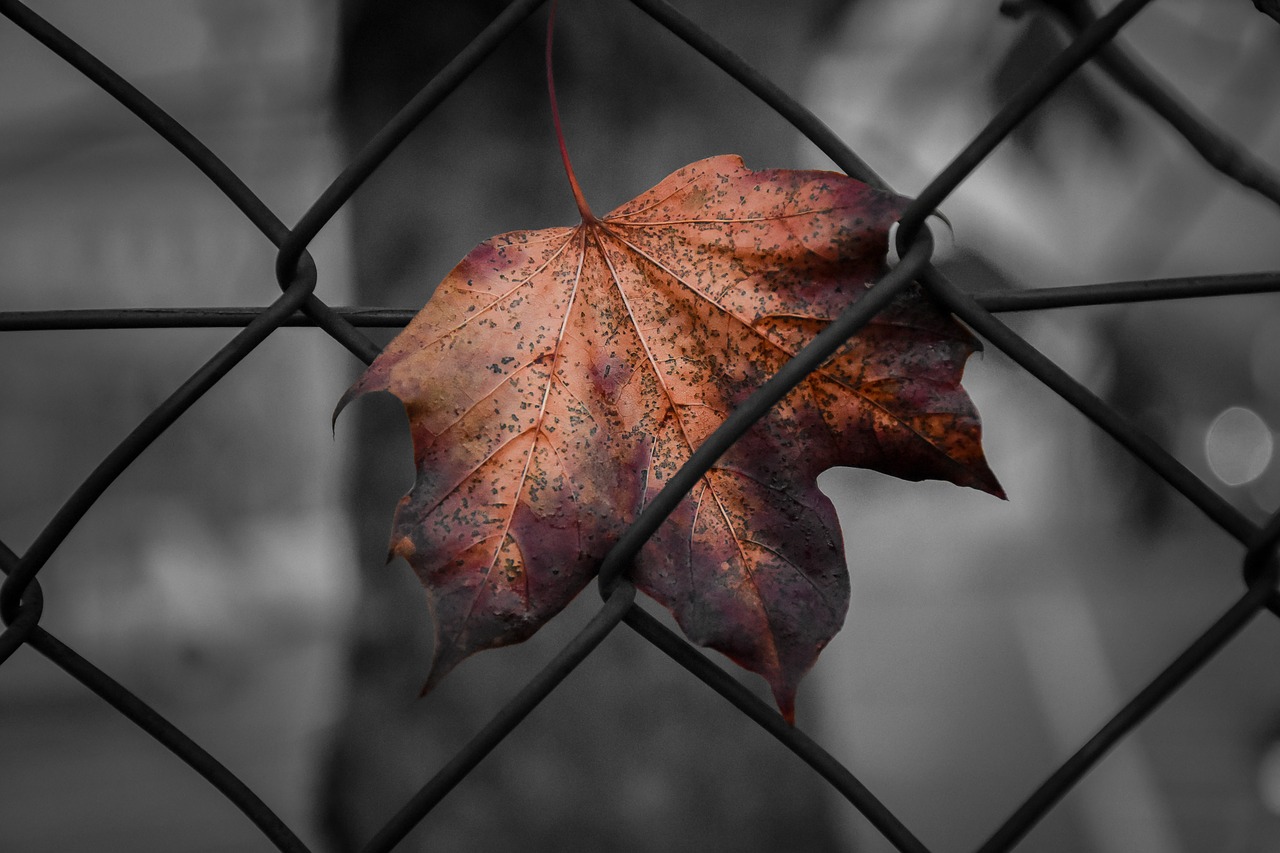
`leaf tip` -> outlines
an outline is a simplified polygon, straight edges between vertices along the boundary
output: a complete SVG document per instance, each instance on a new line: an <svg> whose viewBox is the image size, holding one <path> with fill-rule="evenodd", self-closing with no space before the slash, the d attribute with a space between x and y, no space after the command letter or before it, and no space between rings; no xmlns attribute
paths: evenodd
<svg viewBox="0 0 1280 853"><path fill-rule="evenodd" d="M761 671L760 673L768 683L780 715L788 725L794 727L796 712L795 706L800 681L810 668L807 664L796 669L784 665L773 671ZM816 655L821 647L813 652Z"/></svg>
<svg viewBox="0 0 1280 853"><path fill-rule="evenodd" d="M795 710L796 688L791 685L781 687L777 686L773 688L774 697L780 713L786 723L791 727L795 727Z"/></svg>
<svg viewBox="0 0 1280 853"><path fill-rule="evenodd" d="M991 495L1001 500L1009 501L1008 496L995 474L986 464L984 458L982 469L976 473L974 487Z"/></svg>
<svg viewBox="0 0 1280 853"><path fill-rule="evenodd" d="M434 669L420 689L418 696L419 699L425 698L438 684L443 677L443 672L437 676Z"/></svg>
<svg viewBox="0 0 1280 853"><path fill-rule="evenodd" d="M341 413L349 403L363 392L362 382L357 382L347 389L336 405L331 418L331 429L336 436L336 421Z"/></svg>
<svg viewBox="0 0 1280 853"><path fill-rule="evenodd" d="M412 558L416 550L412 540L409 536L396 533L388 545L388 550L386 556L386 565L397 557L402 557L412 564ZM400 502L397 512L400 512L408 501L410 495L406 495Z"/></svg>
<svg viewBox="0 0 1280 853"><path fill-rule="evenodd" d="M429 673L419 693L419 698L424 697L438 686L445 676L451 672L469 653L452 645L445 645L438 637Z"/></svg>

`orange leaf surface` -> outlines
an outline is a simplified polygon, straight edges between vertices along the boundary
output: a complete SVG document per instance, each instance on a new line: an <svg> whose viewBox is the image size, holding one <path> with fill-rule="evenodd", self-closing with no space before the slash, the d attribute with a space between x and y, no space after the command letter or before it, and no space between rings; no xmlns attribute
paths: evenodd
<svg viewBox="0 0 1280 853"><path fill-rule="evenodd" d="M596 574L599 562L638 512L730 412L884 272L888 230L907 201L834 172L749 169L735 156L719 156L688 165L607 216L572 227L507 233L482 242L441 283L426 306L345 395L338 408L365 391L389 390L405 404L412 433L418 481L396 509L391 552L408 560L425 587L435 622L436 644L427 690L471 652L524 640L565 606ZM979 418L958 382L977 341L915 289L896 301L777 405L718 461L643 549L630 575L636 586L671 610L687 635L766 677L784 714L791 719L797 683L844 621L850 593L843 546L833 506L815 485L819 472L837 465L866 467L911 480L941 479L1003 495L981 451Z"/></svg>

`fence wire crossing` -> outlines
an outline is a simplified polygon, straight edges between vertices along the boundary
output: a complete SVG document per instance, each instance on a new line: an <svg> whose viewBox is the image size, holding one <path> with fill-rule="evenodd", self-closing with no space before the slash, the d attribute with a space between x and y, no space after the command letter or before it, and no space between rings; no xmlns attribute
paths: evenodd
<svg viewBox="0 0 1280 853"><path fill-rule="evenodd" d="M1074 36L1069 46L1028 80L978 135L920 194L901 218L897 239L900 261L872 289L727 419L629 528L599 569L600 609L585 627L367 842L366 851L389 851L622 622L731 702L818 772L900 851L927 853L928 849L852 772L697 650L637 606L626 570L642 545L718 457L768 409L913 281L919 281L937 301L1095 423L1241 544L1243 591L1237 601L1022 802L977 850L981 853L1011 850L1089 770L1264 609L1280 616L1275 550L1280 538L1280 512L1256 525L1161 447L994 316L1002 312L1280 290L1280 273L1151 280L983 294L963 293L930 263L933 246L924 221L977 166L1076 69L1093 59L1128 92L1151 109L1217 170L1280 206L1280 178L1189 108L1110 41L1150 0L1123 0L1099 18L1083 0L1013 0L1001 8L1007 15L1046 10ZM197 138L99 60L20 2L0 0L0 13L123 104L204 173L278 249L275 274L282 293L266 308L0 312L0 330L237 326L243 329L150 414L96 467L21 555L0 542L0 565L6 577L0 590L0 665L25 643L49 659L189 764L239 809L283 852L308 849L253 791L205 750L131 692L39 625L44 604L37 575L83 516L140 454L202 396L279 327L315 325L367 364L380 350L356 327L404 325L411 312L330 307L314 295L316 269L307 250L312 239L399 144L544 1L515 0L377 133L291 229ZM637 6L781 114L846 172L877 187L887 185L807 109L663 0L631 0Z"/></svg>

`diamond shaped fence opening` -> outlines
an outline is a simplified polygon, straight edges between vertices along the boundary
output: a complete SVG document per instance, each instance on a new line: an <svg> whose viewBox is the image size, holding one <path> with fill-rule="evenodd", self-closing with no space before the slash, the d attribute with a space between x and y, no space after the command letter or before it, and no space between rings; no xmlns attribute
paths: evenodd
<svg viewBox="0 0 1280 853"><path fill-rule="evenodd" d="M1077 410L1122 450L1122 459L1163 482L1160 493L1199 514L1236 544L1233 565L1204 565L1199 571L1240 576L1236 600L1206 613L1207 626L1123 698L1122 706L1099 714L1090 731L1076 737L1070 720L1054 735L1077 747L988 832L980 853L1021 848L1028 832L1186 683L1216 654L1233 646L1254 617L1280 614L1274 554L1280 523L1275 500L1264 491L1239 492L1270 466L1272 434L1264 419L1247 406L1223 406L1204 426L1203 465L1190 465L1170 433L1153 434L1149 421L1122 413L1030 343L1025 328L996 315L1118 304L1168 303L1194 331L1200 300L1273 293L1280 285L1280 273L1266 272L1142 278L1129 281L1047 287L1020 280L1013 289L964 290L945 273L947 252L963 250L964 222L949 249L925 225L930 216L1014 134L1032 132L1042 106L1085 64L1095 65L1123 94L1120 108L1152 115L1163 136L1199 156L1185 167L1216 170L1218 182L1233 182L1254 192L1263 215L1274 215L1280 192L1275 168L1218 129L1115 39L1152 0L1122 0L1100 15L1078 0L1006 2L1001 10L1010 17L1033 14L1070 35L1067 47L1046 57L1035 75L1009 84L1007 99L935 174L928 175L897 229L898 262L863 301L836 322L846 336L856 333L897 290L915 279L1020 373ZM59 604L53 595L46 610L39 576L68 538L90 528L91 510L112 501L111 483L128 472L186 411L217 397L231 373L251 372L253 356L312 334L368 364L380 351L361 328L403 325L412 313L389 307L334 307L317 296L317 281L326 271L311 252L316 236L415 128L430 123L435 108L545 4L531 0L514 1L368 141L291 228L191 130L28 6L0 0L14 38L20 31L129 110L192 167L277 249L268 262L280 288L268 305L253 308L176 305L70 310L0 311L0 332L166 328L232 327L241 329L181 383L160 393L143 422L109 433L126 437L103 449L90 473L51 518L40 520L25 550L0 545L0 565L6 577L0 593L0 687L15 652L26 646L58 665L76 685L92 692L204 778L278 850L309 849L250 786L224 767L209 750L45 628ZM600 568L601 606L580 634L531 677L476 735L367 841L366 850L392 850L463 778L518 726L616 628L623 623L729 701L823 777L885 842L902 852L930 850L900 813L886 805L853 771L635 603L626 567L669 510L661 499L645 509ZM659 0L632 0L638 8L778 113L843 171L868 183L886 185L836 132L677 9ZM677 500L737 438L826 354L806 350L714 433L667 490ZM1087 644L1090 635L1068 597L1024 610L1025 635L1048 664L1056 643ZM1113 385L1139 398L1168 388L1169 378L1117 376ZM1264 334L1252 348L1254 381L1264 385L1276 349ZM1253 25L1275 46L1275 10L1259 0ZM1060 674L1036 673L1047 697L1071 693ZM893 139L896 119L888 113L879 132ZM15 506L27 484L10 482ZM313 327L321 333L280 331L289 326ZM1159 559L1154 547L1134 559ZM982 785L982 767L973 768L974 784ZM164 198L143 202L164 211ZM1167 580L1152 574L1153 588Z"/></svg>

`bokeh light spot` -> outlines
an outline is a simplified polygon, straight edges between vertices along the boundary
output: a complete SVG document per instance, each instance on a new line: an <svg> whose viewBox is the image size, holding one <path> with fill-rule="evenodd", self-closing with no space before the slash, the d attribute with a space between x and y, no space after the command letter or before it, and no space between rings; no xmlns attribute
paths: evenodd
<svg viewBox="0 0 1280 853"><path fill-rule="evenodd" d="M1259 477L1270 463L1274 448L1274 438L1271 430L1257 413L1247 408L1234 406L1225 410L1214 419L1205 435L1205 452L1209 466L1215 476L1228 486L1236 486L1251 482Z"/></svg>

